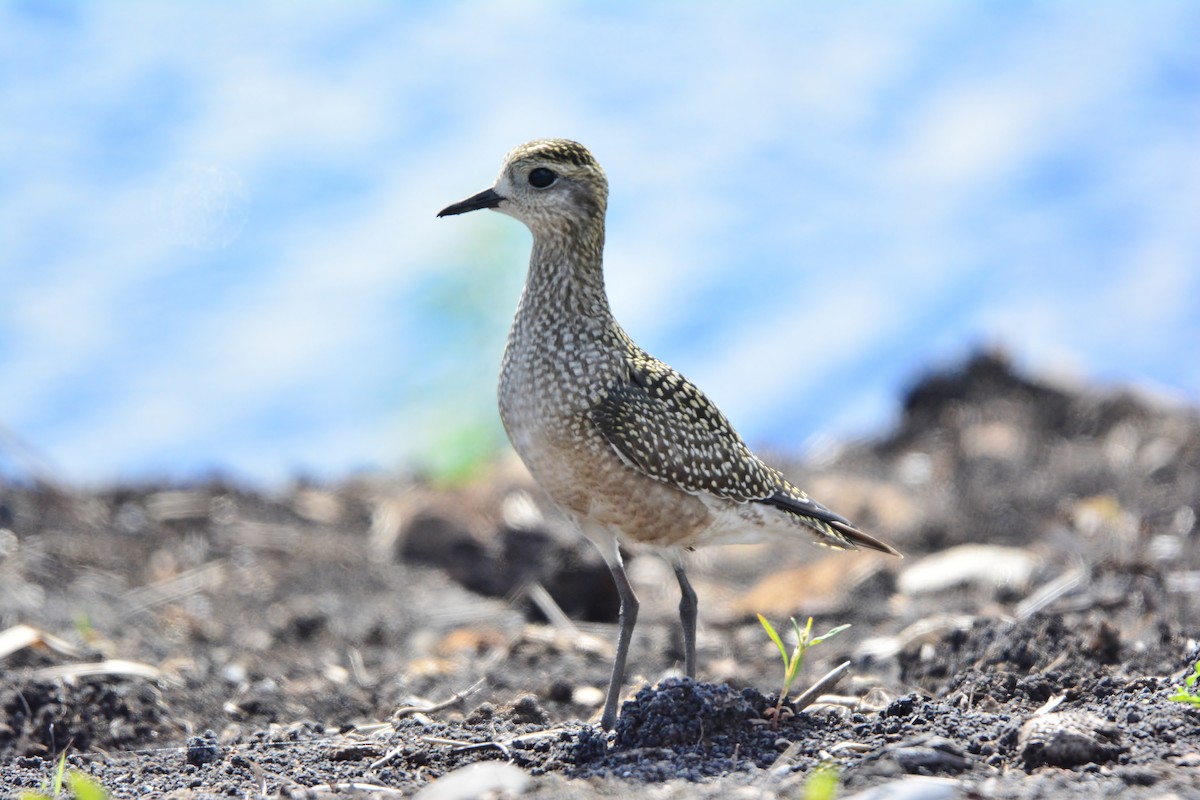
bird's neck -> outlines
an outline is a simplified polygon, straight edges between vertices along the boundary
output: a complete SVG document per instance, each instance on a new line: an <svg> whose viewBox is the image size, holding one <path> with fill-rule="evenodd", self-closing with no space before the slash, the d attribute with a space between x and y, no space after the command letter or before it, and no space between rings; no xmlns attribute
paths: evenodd
<svg viewBox="0 0 1200 800"><path fill-rule="evenodd" d="M538 231L534 236L528 275L522 301L522 310L534 308L550 310L554 313L606 319L612 318L604 284L603 267L604 228L602 223L583 228L572 226Z"/></svg>

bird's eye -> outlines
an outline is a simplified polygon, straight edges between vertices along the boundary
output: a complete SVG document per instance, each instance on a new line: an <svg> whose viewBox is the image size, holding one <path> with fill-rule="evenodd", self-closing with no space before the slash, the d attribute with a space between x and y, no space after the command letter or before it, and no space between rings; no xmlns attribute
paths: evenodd
<svg viewBox="0 0 1200 800"><path fill-rule="evenodd" d="M529 174L528 179L529 184L535 188L543 189L549 186L556 180L557 176L552 170L542 167L534 168Z"/></svg>

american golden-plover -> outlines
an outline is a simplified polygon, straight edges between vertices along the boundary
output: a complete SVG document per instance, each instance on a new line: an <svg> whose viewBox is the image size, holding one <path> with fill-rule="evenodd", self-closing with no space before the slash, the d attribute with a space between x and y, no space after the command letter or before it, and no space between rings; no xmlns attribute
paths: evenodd
<svg viewBox="0 0 1200 800"><path fill-rule="evenodd" d="M534 235L528 274L503 357L499 386L499 411L510 441L536 481L603 555L613 575L620 598L618 646L601 721L606 730L614 727L630 642L640 606L621 562L620 543L654 545L672 565L681 589L680 613L686 674L694 679L697 597L685 573L682 552L700 545L747 542L804 535L832 548L866 548L899 555L891 546L866 534L795 487L782 474L755 456L723 415L694 384L635 344L613 317L605 290L602 265L608 185L604 171L586 148L569 139L532 140L508 153L494 186L440 211L438 217L491 208L522 221Z"/></svg>

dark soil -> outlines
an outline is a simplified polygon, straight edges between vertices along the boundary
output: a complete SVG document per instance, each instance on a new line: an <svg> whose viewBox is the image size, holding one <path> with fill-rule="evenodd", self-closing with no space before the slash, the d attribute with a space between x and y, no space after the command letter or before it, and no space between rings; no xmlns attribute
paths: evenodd
<svg viewBox="0 0 1200 800"><path fill-rule="evenodd" d="M669 567L651 554L630 553L630 572L644 604L631 655L629 697L613 734L595 727L615 635L616 596L604 563L548 508L519 468L507 464L471 485L447 489L415 481L360 479L264 494L223 483L86 492L44 483L0 484L0 797L51 786L58 755L120 797L400 797L475 797L495 788L528 797L798 797L815 774L836 769L842 798L886 786L887 797L1200 797L1200 709L1169 699L1200 654L1200 413L1153 398L1027 379L987 354L913 388L895 432L884 440L853 445L787 471L812 494L906 552L904 561L863 553L827 553L804 544L722 548L696 552L689 567L701 604L700 683L678 677L677 589ZM852 665L841 683L802 711L772 717L783 667L754 613L790 630L786 618L816 616L816 631L851 622L851 629L811 650L792 697L844 660Z"/></svg>

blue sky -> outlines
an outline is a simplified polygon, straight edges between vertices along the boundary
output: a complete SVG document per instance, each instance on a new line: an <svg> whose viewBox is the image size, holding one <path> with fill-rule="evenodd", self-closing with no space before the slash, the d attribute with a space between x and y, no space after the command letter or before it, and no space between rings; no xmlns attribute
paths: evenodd
<svg viewBox="0 0 1200 800"><path fill-rule="evenodd" d="M617 314L636 340L701 385L753 444L799 452L818 438L878 434L894 419L902 391L919 375L982 346L1005 346L1022 365L1102 383L1143 385L1194 404L1200 393L1200 48L1200 7L1193 3L943 3L610 4L490 3L0 3L0 471L83 482L198 477L217 471L260 482L447 463L503 444L494 407L494 375L528 255L528 233L495 213L437 221L435 211L489 185L506 150L532 137L571 136L593 149L611 178L607 281Z"/></svg>

